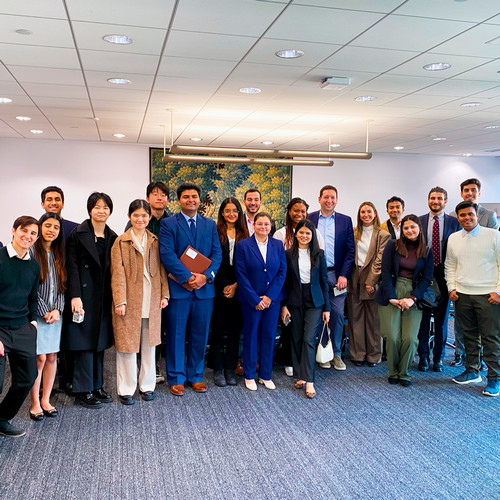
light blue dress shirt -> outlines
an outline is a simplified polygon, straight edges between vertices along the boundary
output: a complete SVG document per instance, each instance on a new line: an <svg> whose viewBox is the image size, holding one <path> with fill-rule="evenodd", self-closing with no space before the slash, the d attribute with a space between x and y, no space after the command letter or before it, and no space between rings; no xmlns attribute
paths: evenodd
<svg viewBox="0 0 500 500"><path fill-rule="evenodd" d="M325 254L327 263L327 267L334 267L335 263L335 213L328 217L323 216L320 212L318 220L318 231L322 234L325 244Z"/></svg>

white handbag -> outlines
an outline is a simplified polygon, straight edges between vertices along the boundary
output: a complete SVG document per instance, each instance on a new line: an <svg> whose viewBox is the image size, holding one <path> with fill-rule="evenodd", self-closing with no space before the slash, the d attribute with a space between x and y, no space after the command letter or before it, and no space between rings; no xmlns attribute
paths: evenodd
<svg viewBox="0 0 500 500"><path fill-rule="evenodd" d="M316 362L321 364L329 362L333 359L334 355L333 349L330 336L330 329L327 322L324 322L323 327L322 333L318 344L316 356ZM327 333L328 339L326 346L323 346L323 336L325 332L325 328Z"/></svg>

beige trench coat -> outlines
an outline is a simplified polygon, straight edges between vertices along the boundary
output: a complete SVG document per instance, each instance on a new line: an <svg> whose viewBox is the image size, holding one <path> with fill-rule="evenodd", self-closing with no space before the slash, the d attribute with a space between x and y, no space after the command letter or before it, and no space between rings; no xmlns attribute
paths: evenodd
<svg viewBox="0 0 500 500"><path fill-rule="evenodd" d="M113 326L116 351L127 353L138 353L140 349L140 341L144 275L143 270L143 257L132 240L131 235L132 228L116 239L111 251L111 281L113 300L113 307L126 302L126 316L119 316L113 312ZM169 292L167 276L164 268L160 261L158 238L152 233L147 231L146 255L148 256L148 270L151 280L151 296L149 316L149 338L151 347L161 344L161 315L160 302L163 297L169 297Z"/></svg>

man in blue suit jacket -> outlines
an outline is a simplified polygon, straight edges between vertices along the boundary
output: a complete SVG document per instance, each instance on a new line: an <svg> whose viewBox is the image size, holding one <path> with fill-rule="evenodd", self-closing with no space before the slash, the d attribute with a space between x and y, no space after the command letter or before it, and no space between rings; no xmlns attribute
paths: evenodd
<svg viewBox="0 0 500 500"><path fill-rule="evenodd" d="M186 182L180 185L177 191L178 202L182 212L161 221L159 239L161 260L167 272L176 279L169 278L170 300L167 311L166 363L168 381L172 394L180 396L184 394L184 384L186 379L196 392L206 392L206 386L203 382L204 360L215 291L213 282L221 261L221 249L215 222L197 213L200 202L200 188L195 184ZM192 273L179 261L188 244L212 261L204 274ZM188 344L187 361L185 365L185 335L188 324Z"/></svg>
<svg viewBox="0 0 500 500"><path fill-rule="evenodd" d="M429 213L419 217L427 246L433 250L434 266L434 278L441 292L441 302L434 310L434 326L433 371L438 372L443 372L443 362L447 337L449 306L448 291L444 274L444 265L448 239L451 234L461 229L458 220L454 217L445 214L444 210L447 203L447 191L440 187L434 187L429 192L428 199ZM420 359L418 367L419 371L427 371L429 367L429 335L431 315L431 311L424 309L418 336L419 340L418 352Z"/></svg>
<svg viewBox="0 0 500 500"><path fill-rule="evenodd" d="M354 263L355 253L355 245L352 221L350 217L334 211L338 200L338 190L329 184L320 189L319 202L322 210L310 213L309 218L318 229L325 241L325 253L328 269L329 293L331 309L330 324L334 354L333 367L338 370L345 370L346 366L341 357L342 338L344 322L344 306L346 294L341 292L345 292L347 287L347 281L350 276ZM330 366L322 365L325 369Z"/></svg>
<svg viewBox="0 0 500 500"><path fill-rule="evenodd" d="M41 191L41 206L46 212L58 214L62 220L62 230L65 241L66 243L72 230L78 226L78 224L69 220L63 219L61 213L64 206L64 194L61 188L57 186L48 186Z"/></svg>

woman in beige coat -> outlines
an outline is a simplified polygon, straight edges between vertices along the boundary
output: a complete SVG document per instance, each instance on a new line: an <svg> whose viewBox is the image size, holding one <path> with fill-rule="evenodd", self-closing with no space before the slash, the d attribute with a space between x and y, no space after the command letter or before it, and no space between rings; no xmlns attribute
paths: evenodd
<svg viewBox="0 0 500 500"><path fill-rule="evenodd" d="M375 287L380 278L382 253L387 242L390 238L390 234L381 228L379 218L374 205L370 202L363 202L359 208L357 218L357 225L354 229L355 243L355 260L352 273L348 285L348 294L347 298L349 327L350 326L349 345L351 360L356 366L362 366L365 362L368 366L372 367L380 361L382 344L380 330L377 305L374 301L375 295Z"/></svg>
<svg viewBox="0 0 500 500"><path fill-rule="evenodd" d="M161 309L167 306L169 294L166 272L160 261L157 237L146 229L151 216L151 210L147 201L138 199L130 204L128 214L132 227L116 240L111 251L111 280L114 306L113 325L115 339L118 395L121 403L125 405L131 405L135 403L133 396L137 386L137 353L141 353L141 359L139 375L139 391L143 400L148 401L153 400L156 380L155 361L155 347L161 343Z"/></svg>

